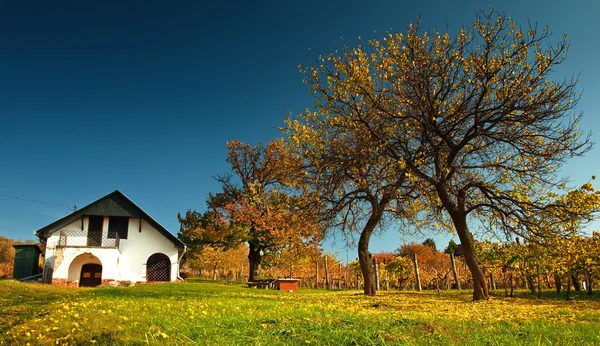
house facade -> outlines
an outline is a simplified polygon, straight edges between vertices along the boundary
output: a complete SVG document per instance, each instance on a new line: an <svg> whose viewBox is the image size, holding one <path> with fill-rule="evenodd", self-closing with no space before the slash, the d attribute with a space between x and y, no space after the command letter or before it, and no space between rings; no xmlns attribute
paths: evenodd
<svg viewBox="0 0 600 346"><path fill-rule="evenodd" d="M175 281L178 277L180 260L185 250L185 245L122 193L117 190L35 232L46 245L43 278L44 282L58 285L79 286L95 286L113 281L130 281L135 283L165 281Z"/></svg>

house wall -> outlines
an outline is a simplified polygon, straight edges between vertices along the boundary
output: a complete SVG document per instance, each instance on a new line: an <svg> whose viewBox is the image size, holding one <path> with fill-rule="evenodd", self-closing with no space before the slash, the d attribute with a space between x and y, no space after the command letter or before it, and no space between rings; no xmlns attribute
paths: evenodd
<svg viewBox="0 0 600 346"><path fill-rule="evenodd" d="M129 219L128 238L120 240L121 259L120 263L122 275L128 277L128 280L136 282L141 281L146 281L146 263L149 257L156 253L162 253L169 257L171 264L171 281L175 281L179 272L178 263L178 250L172 242L166 238L158 231L144 220L142 220L142 227L140 233L139 226L140 219Z"/></svg>
<svg viewBox="0 0 600 346"><path fill-rule="evenodd" d="M171 281L176 281L178 272L178 248L147 222L142 219L140 228L140 219L131 218L129 222L127 239L120 239L119 248L101 247L87 247L87 234L89 218L85 216L82 229L81 219L54 231L47 240L45 263L44 282L59 284L77 285L82 265L88 263L99 263L103 265L102 281L125 280L136 282L146 281L146 261L152 254L162 253L169 257L171 264ZM109 218L104 218L102 237L104 243L107 238ZM67 236L67 247L56 247L59 242L61 232Z"/></svg>

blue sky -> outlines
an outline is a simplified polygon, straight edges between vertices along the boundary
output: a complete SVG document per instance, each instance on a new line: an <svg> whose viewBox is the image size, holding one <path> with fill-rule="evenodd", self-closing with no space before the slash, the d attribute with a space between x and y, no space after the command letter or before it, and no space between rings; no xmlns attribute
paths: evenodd
<svg viewBox="0 0 600 346"><path fill-rule="evenodd" d="M599 79L600 2L594 1L310 1L299 2L283 1L209 3L204 1L135 2L131 1L62 1L2 2L0 12L0 235L16 239L33 239L32 232L67 214L75 204L81 207L118 188L173 233L178 233L177 213L190 209L204 210L206 195L219 189L212 177L227 171L225 142L235 139L255 144L277 137L287 109L296 114L312 104L297 66L308 62L311 54L328 51L344 37L350 44L358 37L377 37L388 30L402 31L406 22L422 17L424 28L450 26L450 33L473 21L476 10L490 5L525 25L527 20L550 26L559 38L566 32L573 43L568 60L556 72L557 79L581 73L580 89L584 92L580 107L585 113L582 129L598 133L600 101ZM584 158L571 161L563 170L578 185L594 174L600 174L599 149L595 149ZM402 240L397 230L390 229L385 235L372 240L371 251L394 250ZM326 248L344 253L342 241L332 245L330 240ZM439 246L450 238L436 236Z"/></svg>

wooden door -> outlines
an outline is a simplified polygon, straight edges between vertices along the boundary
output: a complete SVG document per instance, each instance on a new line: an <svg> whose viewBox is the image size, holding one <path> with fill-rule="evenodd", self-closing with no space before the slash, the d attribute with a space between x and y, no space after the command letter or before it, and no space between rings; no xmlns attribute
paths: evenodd
<svg viewBox="0 0 600 346"><path fill-rule="evenodd" d="M102 265L98 264L86 264L82 266L80 279L79 286L82 287L92 287L101 285L102 275Z"/></svg>
<svg viewBox="0 0 600 346"><path fill-rule="evenodd" d="M88 235L87 246L101 246L102 238L102 233L104 217L102 216L89 216Z"/></svg>

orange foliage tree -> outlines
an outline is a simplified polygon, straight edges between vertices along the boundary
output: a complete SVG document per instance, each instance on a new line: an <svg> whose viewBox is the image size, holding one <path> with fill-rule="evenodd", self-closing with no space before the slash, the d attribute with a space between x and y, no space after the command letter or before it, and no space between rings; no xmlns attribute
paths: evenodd
<svg viewBox="0 0 600 346"><path fill-rule="evenodd" d="M451 267L449 255L441 251L435 250L431 245L414 243L403 244L396 252L401 256L411 258L416 254L420 273L421 281L430 287L437 286L440 282L439 280L446 279L451 271Z"/></svg>
<svg viewBox="0 0 600 346"><path fill-rule="evenodd" d="M288 248L298 248L304 246L316 246L321 239L320 229L312 211L319 204L308 194L300 194L294 187L293 172L297 167L297 163L293 156L287 152L280 141L270 141L267 146L260 145L252 146L235 140L226 144L229 151L227 159L233 174L222 175L215 178L221 183L222 191L209 195L207 203L209 211L200 217L196 211L188 211L184 217L179 216L182 227L182 234L189 233L189 237L213 242L214 244L227 247L244 242L248 243L249 281L257 280L258 268L265 254L274 255Z"/></svg>

